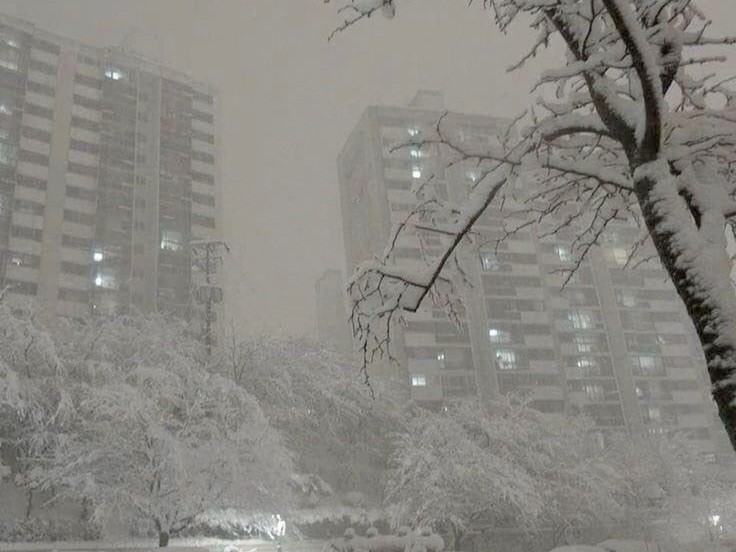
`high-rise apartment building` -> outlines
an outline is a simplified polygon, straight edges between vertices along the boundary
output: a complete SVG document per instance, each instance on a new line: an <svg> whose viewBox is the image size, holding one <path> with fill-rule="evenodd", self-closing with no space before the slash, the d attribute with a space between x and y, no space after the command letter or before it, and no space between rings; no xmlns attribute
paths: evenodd
<svg viewBox="0 0 736 552"><path fill-rule="evenodd" d="M465 307L460 330L446 318L444 311L428 306L407 317L406 325L395 330L396 351L407 373L399 374L412 398L431 406L462 396L492 397L495 393L526 392L541 411L586 413L604 434L609 431L652 432L674 429L685 431L705 454L728 449L724 433L715 421L703 359L686 313L664 270L654 261L635 269L624 267L629 249L638 235L636 228L622 224L607 233L600 247L592 251L563 290L560 270L574 266L569 244L574 236L541 237L533 228L522 229L495 246L509 222L507 212L489 209L477 223L488 246L467 253L467 277L472 285L463 290ZM347 266L349 275L362 262L383 251L393 225L405 218L414 204L408 191L417 180L433 174L432 184L440 196L459 199L478 176L471 165L456 164L446 170L447 152L434 146L396 148L433 131L441 114L436 95L419 94L409 107L369 107L351 134L338 160ZM506 120L450 113L443 116L443 132L475 149L494 144L507 125ZM395 261L406 266L423 264L417 235L406 235L396 243ZM421 247L430 253L440 238L426 235Z"/></svg>
<svg viewBox="0 0 736 552"><path fill-rule="evenodd" d="M216 95L210 86L126 51L88 46L38 29L26 22L0 16L0 279L11 293L37 297L46 310L69 316L123 312L132 307L143 311L160 310L186 316L191 306L191 274L190 241L214 239L219 229L215 123Z"/></svg>
<svg viewBox="0 0 736 552"><path fill-rule="evenodd" d="M341 271L336 269L327 269L315 283L315 291L317 335L320 341L338 351L347 352L352 351L352 337L347 313L346 302L345 284Z"/></svg>

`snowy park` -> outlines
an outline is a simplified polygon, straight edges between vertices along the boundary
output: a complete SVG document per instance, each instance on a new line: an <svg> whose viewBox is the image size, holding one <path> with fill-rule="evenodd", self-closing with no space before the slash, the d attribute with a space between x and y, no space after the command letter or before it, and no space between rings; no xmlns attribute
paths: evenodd
<svg viewBox="0 0 736 552"><path fill-rule="evenodd" d="M736 2L716 0L0 0L0 552L131 552L141 550L236 552L733 552L736 548L736 136Z"/></svg>

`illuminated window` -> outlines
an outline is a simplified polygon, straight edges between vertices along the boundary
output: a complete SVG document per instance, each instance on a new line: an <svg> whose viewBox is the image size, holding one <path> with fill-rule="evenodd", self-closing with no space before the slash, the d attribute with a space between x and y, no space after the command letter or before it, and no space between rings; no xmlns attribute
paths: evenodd
<svg viewBox="0 0 736 552"><path fill-rule="evenodd" d="M628 261L629 257L628 253L626 249L621 247L615 247L611 249L611 255L615 263L621 266L625 265Z"/></svg>
<svg viewBox="0 0 736 552"><path fill-rule="evenodd" d="M437 361L440 366L444 367L445 363L445 353L443 352L441 352L436 355L436 357Z"/></svg>
<svg viewBox="0 0 736 552"><path fill-rule="evenodd" d="M649 421L653 422L657 422L661 421L661 412L659 408L657 407L650 406L649 408L648 406L648 417Z"/></svg>
<svg viewBox="0 0 736 552"><path fill-rule="evenodd" d="M559 260L562 262L568 262L572 261L572 256L569 247L562 245L556 245L555 248L555 252L558 256Z"/></svg>
<svg viewBox="0 0 736 552"><path fill-rule="evenodd" d="M593 326L592 319L591 315L589 313L580 311L570 311L568 314L568 319L573 327L573 328L578 329L589 329Z"/></svg>
<svg viewBox="0 0 736 552"><path fill-rule="evenodd" d="M467 179L474 183L478 181L479 177L479 174L475 171L468 171L466 174Z"/></svg>
<svg viewBox="0 0 736 552"><path fill-rule="evenodd" d="M497 344L508 343L512 340L509 332L500 329L494 328L489 328L489 339L492 344Z"/></svg>
<svg viewBox="0 0 736 552"><path fill-rule="evenodd" d="M593 336L585 335L575 335L573 338L573 342L579 353L589 353L594 351L598 349L598 343L597 339Z"/></svg>
<svg viewBox="0 0 736 552"><path fill-rule="evenodd" d="M102 251L98 250L95 250L92 255L94 263L95 262L100 262L104 259L104 255Z"/></svg>
<svg viewBox="0 0 736 552"><path fill-rule="evenodd" d="M481 253L481 263L483 270L489 271L493 271L498 270L499 266L499 262L496 254L489 252Z"/></svg>
<svg viewBox="0 0 736 552"><path fill-rule="evenodd" d="M512 370L516 368L516 360L515 351L508 349L497 350L496 354L497 364L501 370Z"/></svg>
<svg viewBox="0 0 736 552"><path fill-rule="evenodd" d="M161 232L161 240L160 249L167 251L177 251L181 250L182 246L182 233L177 231L164 229Z"/></svg>
<svg viewBox="0 0 736 552"><path fill-rule="evenodd" d="M409 128L408 131L409 135L413 137L416 137L419 133L420 132L419 129L415 128Z"/></svg>
<svg viewBox="0 0 736 552"><path fill-rule="evenodd" d="M111 269L99 269L96 274L94 281L95 286L104 289L117 289L118 285L117 280L114 273Z"/></svg>
<svg viewBox="0 0 736 552"><path fill-rule="evenodd" d="M413 158L419 158L420 156L420 150L417 148L410 148L410 156Z"/></svg>
<svg viewBox="0 0 736 552"><path fill-rule="evenodd" d="M415 167L415 168L412 169L412 178L417 179L418 179L422 177L422 173L420 169Z"/></svg>
<svg viewBox="0 0 736 552"><path fill-rule="evenodd" d="M415 374L411 376L411 382L413 387L423 387L427 385L426 376L424 375L419 374Z"/></svg>
<svg viewBox="0 0 736 552"><path fill-rule="evenodd" d="M120 80L124 77L124 75L122 71L118 69L110 67L105 70L105 77L115 81Z"/></svg>

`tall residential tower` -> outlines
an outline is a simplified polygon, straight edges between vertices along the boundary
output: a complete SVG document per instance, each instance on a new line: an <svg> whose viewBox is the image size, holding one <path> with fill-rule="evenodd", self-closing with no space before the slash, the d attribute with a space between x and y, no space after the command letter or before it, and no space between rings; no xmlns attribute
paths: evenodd
<svg viewBox="0 0 736 552"><path fill-rule="evenodd" d="M529 392L534 406L542 411L584 413L591 417L603 435L614 431L649 432L678 429L690 436L704 454L712 454L722 446L728 448L714 414L702 356L680 299L660 266L651 262L637 269L625 268L627 252L637 235L637 228L621 225L607 233L603 244L591 253L563 290L560 270L574 266L568 246L573 236L541 237L531 229L520 230L498 245L468 252L470 286L464 290L464 309L460 331L441 311L428 306L407 317L407 323L395 333L396 352L406 373L397 373L411 398L429 405L439 405L456 397L478 395L491 398L495 393ZM369 107L350 136L338 159L347 268L350 275L358 264L383 250L394 224L402 220L413 206L409 191L414 182L431 174L438 196L460 200L477 177L472 167L455 165L446 170L447 154L439 147L397 147L434 130L443 111L436 94L420 93L409 107ZM443 117L443 130L474 149L493 145L509 123L495 118L449 113ZM476 225L491 245L504 234L507 214L489 208ZM422 265L418 236L406 235L396 243L395 261L405 266ZM429 235L422 245L427 252L438 246Z"/></svg>
<svg viewBox="0 0 736 552"><path fill-rule="evenodd" d="M189 242L216 238L219 230L215 116L217 101L212 87L126 51L92 47L45 32L25 22L0 16L0 279L11 293L37 297L46 310L67 316L124 312L133 307L142 311L161 310L185 316L191 309L192 266Z"/></svg>

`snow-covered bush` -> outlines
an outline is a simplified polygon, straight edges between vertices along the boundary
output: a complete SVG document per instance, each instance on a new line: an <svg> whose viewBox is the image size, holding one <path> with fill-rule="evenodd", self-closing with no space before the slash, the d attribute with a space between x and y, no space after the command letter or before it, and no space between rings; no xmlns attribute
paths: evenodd
<svg viewBox="0 0 736 552"><path fill-rule="evenodd" d="M365 536L358 536L353 528L346 529L342 538L331 541L329 548L337 552L441 552L445 549L443 539L426 528L412 531L405 527L397 529L396 534L383 535L373 528L368 529Z"/></svg>

